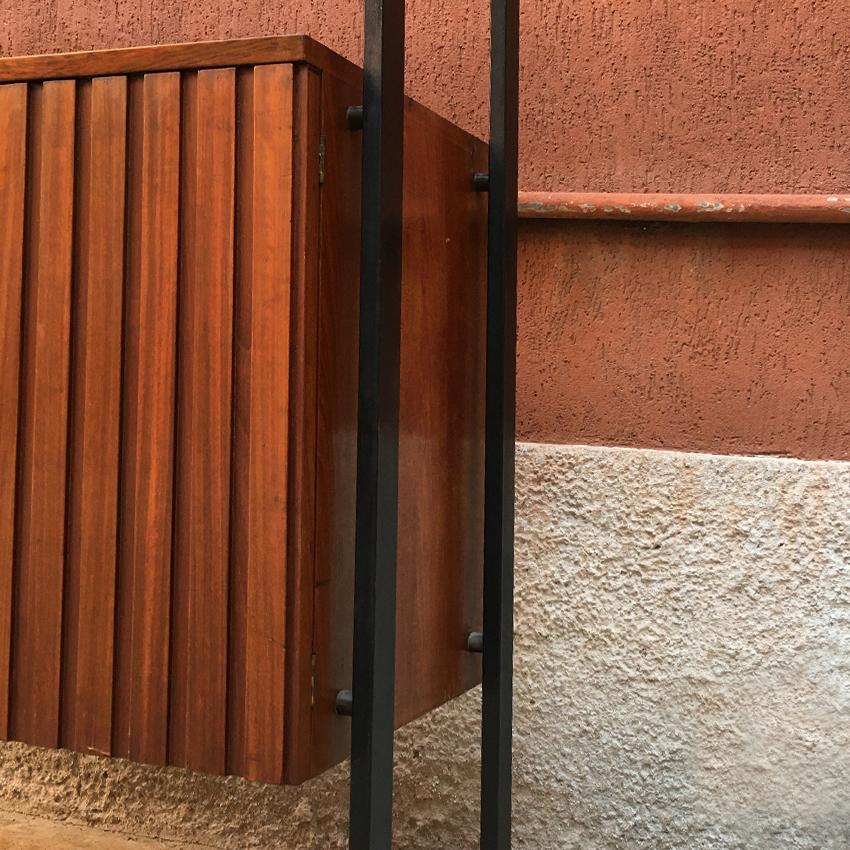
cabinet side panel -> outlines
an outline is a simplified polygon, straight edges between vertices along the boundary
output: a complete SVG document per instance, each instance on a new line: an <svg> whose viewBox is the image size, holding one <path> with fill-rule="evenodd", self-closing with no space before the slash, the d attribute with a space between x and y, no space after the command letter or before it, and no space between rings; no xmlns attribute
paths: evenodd
<svg viewBox="0 0 850 850"><path fill-rule="evenodd" d="M487 146L420 106L410 101L406 110L401 379L396 724L402 725L480 682L480 658L466 651L467 633L481 628L483 549L483 503L486 253L486 195L473 191L472 176L487 167ZM315 626L317 702L313 717L313 774L348 757L351 721L334 715L336 691L351 687L358 353L361 135L346 128L345 108L360 101L358 81L341 81L325 73L324 98L327 174L322 196L322 261L320 302L319 405Z"/></svg>
<svg viewBox="0 0 850 850"><path fill-rule="evenodd" d="M481 658L467 651L467 634L482 627L483 547L487 196L473 189L473 173L487 171L487 146L415 103L409 101L405 119L405 176L400 413L396 721L399 726L469 689L481 680Z"/></svg>
<svg viewBox="0 0 850 850"><path fill-rule="evenodd" d="M236 322L235 326L234 467L232 502L232 553L228 771L259 781L281 782L284 762L284 708L286 648L289 420L293 165L293 66L268 64L239 76L239 119Z"/></svg>

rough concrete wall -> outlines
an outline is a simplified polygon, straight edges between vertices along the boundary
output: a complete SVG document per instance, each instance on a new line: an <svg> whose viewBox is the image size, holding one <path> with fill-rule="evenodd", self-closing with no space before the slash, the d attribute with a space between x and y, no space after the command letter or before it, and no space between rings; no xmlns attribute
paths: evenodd
<svg viewBox="0 0 850 850"><path fill-rule="evenodd" d="M518 454L518 565L515 817L515 847L524 850L845 850L850 844L850 520L849 464L550 446L523 446ZM275 847L279 850L323 850L345 847L346 772L342 767L299 789L281 789L8 744L0 748L0 807L225 848ZM398 733L397 846L400 850L471 850L477 846L477 693L470 694Z"/></svg>
<svg viewBox="0 0 850 850"><path fill-rule="evenodd" d="M518 627L521 722L518 745L520 803L532 811L527 828L540 848L648 848L780 850L787 848L847 848L850 844L850 575L850 465L622 450L539 447L521 453L518 502L519 602Z"/></svg>

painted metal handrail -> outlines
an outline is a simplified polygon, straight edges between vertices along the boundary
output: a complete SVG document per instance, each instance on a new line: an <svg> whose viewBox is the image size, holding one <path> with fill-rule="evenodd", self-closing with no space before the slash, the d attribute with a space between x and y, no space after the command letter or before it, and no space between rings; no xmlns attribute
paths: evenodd
<svg viewBox="0 0 850 850"><path fill-rule="evenodd" d="M519 217L523 219L597 220L695 222L792 223L850 224L850 194L817 195L807 194L772 194L626 193L518 192Z"/></svg>

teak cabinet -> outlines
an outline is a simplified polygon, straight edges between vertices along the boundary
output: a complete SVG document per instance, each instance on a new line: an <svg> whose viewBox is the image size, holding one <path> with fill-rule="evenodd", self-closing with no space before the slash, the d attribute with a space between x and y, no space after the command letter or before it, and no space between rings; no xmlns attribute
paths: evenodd
<svg viewBox="0 0 850 850"><path fill-rule="evenodd" d="M274 782L298 783L347 756L350 720L334 715L335 693L350 686L357 414L360 133L346 124L346 108L361 101L361 70L304 36L0 60L0 738ZM466 652L467 633L480 628L482 579L486 196L473 190L472 173L486 170L487 146L416 103L407 102L400 469L397 723L403 724L478 683L481 658Z"/></svg>

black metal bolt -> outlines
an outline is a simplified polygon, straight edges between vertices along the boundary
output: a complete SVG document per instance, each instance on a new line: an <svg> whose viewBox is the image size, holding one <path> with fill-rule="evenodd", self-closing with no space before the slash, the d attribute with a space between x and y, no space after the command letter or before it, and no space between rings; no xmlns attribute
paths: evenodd
<svg viewBox="0 0 850 850"><path fill-rule="evenodd" d="M485 192L489 191L490 178L488 173L482 173L476 172L473 176L473 187L475 191L481 192Z"/></svg>
<svg viewBox="0 0 850 850"><path fill-rule="evenodd" d="M353 695L351 690L342 690L337 693L335 704L335 710L338 716L352 717L353 712Z"/></svg>
<svg viewBox="0 0 850 850"><path fill-rule="evenodd" d="M346 120L349 129L353 131L359 131L363 129L364 112L362 104L357 106L349 106L346 111Z"/></svg>
<svg viewBox="0 0 850 850"><path fill-rule="evenodd" d="M473 632L469 634L467 642L467 648L470 652L482 654L484 651L484 632Z"/></svg>

